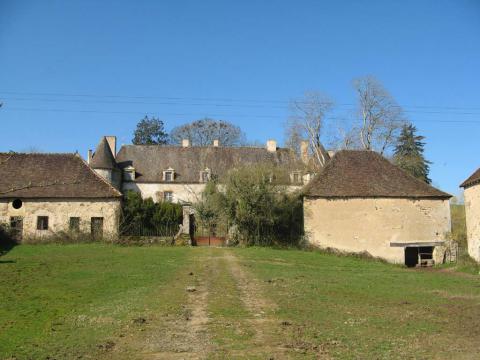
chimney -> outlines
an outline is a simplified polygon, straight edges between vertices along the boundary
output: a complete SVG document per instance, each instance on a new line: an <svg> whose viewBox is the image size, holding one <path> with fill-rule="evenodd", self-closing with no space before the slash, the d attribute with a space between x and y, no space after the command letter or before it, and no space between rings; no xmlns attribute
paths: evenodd
<svg viewBox="0 0 480 360"><path fill-rule="evenodd" d="M216 139L214 140L213 141L213 146L215 147L219 147L219 141L220 140Z"/></svg>
<svg viewBox="0 0 480 360"><path fill-rule="evenodd" d="M182 142L182 147L185 148L190 147L190 143L189 139L183 139Z"/></svg>
<svg viewBox="0 0 480 360"><path fill-rule="evenodd" d="M111 151L115 160L116 157L116 136L105 136L106 139Z"/></svg>
<svg viewBox="0 0 480 360"><path fill-rule="evenodd" d="M90 149L88 150L87 159L87 163L90 164L92 160L93 154L92 155L92 150Z"/></svg>
<svg viewBox="0 0 480 360"><path fill-rule="evenodd" d="M308 164L309 160L309 156L308 152L309 148L309 141L307 140L302 140L300 143L300 151L301 159L304 164Z"/></svg>
<svg viewBox="0 0 480 360"><path fill-rule="evenodd" d="M273 140L271 139L267 141L267 146L266 144L267 151L272 152L276 152L277 148L277 144L276 140Z"/></svg>

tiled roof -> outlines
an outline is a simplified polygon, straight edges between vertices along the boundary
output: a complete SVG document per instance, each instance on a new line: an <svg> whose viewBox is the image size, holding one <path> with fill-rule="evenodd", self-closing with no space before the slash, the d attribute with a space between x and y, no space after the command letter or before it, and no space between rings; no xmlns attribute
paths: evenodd
<svg viewBox="0 0 480 360"><path fill-rule="evenodd" d="M90 166L95 169L114 169L117 167L116 162L109 145L105 137L103 137L97 147L93 155L93 157L90 163Z"/></svg>
<svg viewBox="0 0 480 360"><path fill-rule="evenodd" d="M480 183L480 169L477 170L477 171L473 173L470 177L461 184L461 187L466 188L476 184Z"/></svg>
<svg viewBox="0 0 480 360"><path fill-rule="evenodd" d="M76 154L31 154L9 153L0 153L0 198L11 198L15 197L24 198L113 198L122 196L119 192L99 176Z"/></svg>
<svg viewBox="0 0 480 360"><path fill-rule="evenodd" d="M447 199L452 196L441 191L420 180L415 178L393 164L378 153L371 151L359 151L345 150L337 153L317 176L304 188L304 196L331 198L371 197L402 198L440 198Z"/></svg>
<svg viewBox="0 0 480 360"><path fill-rule="evenodd" d="M220 177L224 175L231 169L241 166L257 164L269 164L275 166L279 166L288 171L301 170L305 169L305 165L298 159L292 151L280 148L275 152L269 152L266 148L254 147L216 147L210 146L200 147L196 146L190 147L147 145L123 145L116 157L117 164L122 169L132 165L136 170L136 182L163 182L163 171L172 168L175 172L175 182L182 183L198 183L200 178L200 172L208 168L212 174Z"/></svg>

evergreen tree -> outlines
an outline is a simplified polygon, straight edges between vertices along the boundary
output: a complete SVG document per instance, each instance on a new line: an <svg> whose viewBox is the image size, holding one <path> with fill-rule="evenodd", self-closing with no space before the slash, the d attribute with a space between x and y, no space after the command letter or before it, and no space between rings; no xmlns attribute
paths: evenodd
<svg viewBox="0 0 480 360"><path fill-rule="evenodd" d="M428 175L430 170L429 166L431 162L425 159L424 155L425 137L416 134L417 130L415 126L411 124L405 124L403 127L396 146L393 159L395 164L415 177L426 182L426 183L430 184L431 180Z"/></svg>
<svg viewBox="0 0 480 360"><path fill-rule="evenodd" d="M155 117L149 118L146 115L137 125L132 142L136 145L164 145L168 143L168 135L165 131L163 122Z"/></svg>

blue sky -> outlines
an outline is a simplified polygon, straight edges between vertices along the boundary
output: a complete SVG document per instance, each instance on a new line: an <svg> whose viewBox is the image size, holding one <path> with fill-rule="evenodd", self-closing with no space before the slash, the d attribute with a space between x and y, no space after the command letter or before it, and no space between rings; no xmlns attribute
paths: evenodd
<svg viewBox="0 0 480 360"><path fill-rule="evenodd" d="M336 113L348 114L356 98L351 86L352 78L370 74L376 76L406 110L409 118L427 139L427 157L433 162L431 176L435 184L456 195L458 184L480 166L480 65L480 0L350 1L226 1L117 1L40 1L0 0L0 101L5 104L0 110L0 151L38 149L45 151L69 152L77 150L83 155L105 134L117 135L120 143L129 143L137 121L146 114L158 116L168 128L206 116L228 120L241 126L250 140L283 139L283 125L288 116L287 101L311 89L326 92L338 103Z"/></svg>

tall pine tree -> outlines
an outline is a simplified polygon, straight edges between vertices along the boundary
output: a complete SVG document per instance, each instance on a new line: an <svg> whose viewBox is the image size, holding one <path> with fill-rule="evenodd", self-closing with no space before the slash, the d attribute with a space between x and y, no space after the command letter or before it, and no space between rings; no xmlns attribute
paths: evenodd
<svg viewBox="0 0 480 360"><path fill-rule="evenodd" d="M425 137L416 134L417 130L415 126L411 124L403 126L402 130L395 148L393 159L395 164L415 177L429 184L431 183L431 179L429 177L429 171L431 162L425 159L424 154L424 148L425 144L424 141Z"/></svg>

